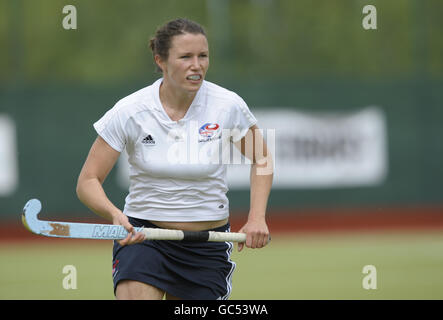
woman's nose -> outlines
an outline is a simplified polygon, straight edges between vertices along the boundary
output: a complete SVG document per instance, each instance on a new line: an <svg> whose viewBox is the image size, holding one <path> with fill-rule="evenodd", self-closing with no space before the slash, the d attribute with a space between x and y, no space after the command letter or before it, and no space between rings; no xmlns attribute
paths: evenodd
<svg viewBox="0 0 443 320"><path fill-rule="evenodd" d="M195 57L193 57L191 63L191 67L194 69L198 69L200 66L199 61L197 56Z"/></svg>

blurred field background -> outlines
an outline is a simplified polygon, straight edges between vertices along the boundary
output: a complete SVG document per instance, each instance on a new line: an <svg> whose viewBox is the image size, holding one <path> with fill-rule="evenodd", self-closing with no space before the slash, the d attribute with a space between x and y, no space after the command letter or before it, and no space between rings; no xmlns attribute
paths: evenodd
<svg viewBox="0 0 443 320"><path fill-rule="evenodd" d="M441 275L443 264L441 249L443 245L443 234L439 231L397 233L373 232L366 234L345 233L283 235L275 234L272 242L267 248L260 250L247 249L239 253L235 250L231 258L238 264L233 277L232 300L265 300L326 299L330 300L345 299L433 299L443 299L443 279ZM111 274L112 266L112 243L93 243L88 241L57 240L43 243L35 243L18 244L14 243L0 245L0 256L2 264L0 299L53 299L57 300L70 299L114 299ZM376 289L364 289L363 282L368 273L362 273L365 265L373 265L376 269ZM65 266L74 266L76 274L76 288L67 290L63 286L64 277L72 276L71 272L62 273Z"/></svg>
<svg viewBox="0 0 443 320"><path fill-rule="evenodd" d="M442 2L438 0L328 0L210 0L118 1L0 0L0 196L0 299L113 299L111 273L112 243L101 242L43 239L27 233L20 224L20 213L27 200L38 197L44 206L39 218L76 221L99 221L75 198L76 179L96 134L91 125L121 98L150 84L161 75L155 73L148 42L158 26L177 17L186 17L200 22L207 29L212 63L206 79L235 91L244 98L259 121L260 128L275 129L276 176L269 203L268 221L274 239L267 248L232 254L237 265L231 299L443 299L443 124L443 41ZM245 222L249 203L249 192L244 177L245 168L233 167L231 172L229 197L234 231ZM122 207L127 191L120 162L105 182L106 193L116 205ZM362 25L364 5L374 5L377 10L377 30L365 30ZM78 289L63 290L63 268L68 264L77 268ZM77 11L77 30L65 30L62 25L65 5L74 5ZM365 265L374 265L377 271L377 290L365 290L362 285Z"/></svg>

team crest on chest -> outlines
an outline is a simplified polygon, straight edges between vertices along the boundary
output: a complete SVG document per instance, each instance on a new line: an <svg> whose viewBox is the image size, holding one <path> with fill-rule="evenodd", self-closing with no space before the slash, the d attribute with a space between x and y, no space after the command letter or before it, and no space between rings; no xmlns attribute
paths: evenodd
<svg viewBox="0 0 443 320"><path fill-rule="evenodd" d="M220 134L221 130L219 124L215 123L206 123L200 127L199 130L199 142L204 142L213 140L222 138Z"/></svg>

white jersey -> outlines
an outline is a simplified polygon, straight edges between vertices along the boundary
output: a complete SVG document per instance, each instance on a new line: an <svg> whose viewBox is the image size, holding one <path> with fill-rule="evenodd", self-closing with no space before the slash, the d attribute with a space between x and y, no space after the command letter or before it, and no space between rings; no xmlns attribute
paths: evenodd
<svg viewBox="0 0 443 320"><path fill-rule="evenodd" d="M130 185L123 212L129 216L152 221L210 221L226 219L229 215L229 203L226 194L228 190L226 176L227 162L220 150L231 149L231 142L240 140L257 121L242 98L233 92L207 81L203 82L184 118L173 122L166 113L160 101L159 91L162 78L152 84L122 99L99 120L93 125L97 132L112 148L121 153L126 147L130 169Z"/></svg>

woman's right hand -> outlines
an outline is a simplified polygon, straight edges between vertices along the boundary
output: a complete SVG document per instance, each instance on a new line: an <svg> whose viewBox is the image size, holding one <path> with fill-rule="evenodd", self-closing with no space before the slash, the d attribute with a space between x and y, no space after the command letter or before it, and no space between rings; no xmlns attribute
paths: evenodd
<svg viewBox="0 0 443 320"><path fill-rule="evenodd" d="M134 227L130 224L127 216L121 212L114 216L112 221L114 225L120 225L124 227L128 232L127 238L117 241L121 246L129 245L137 243L141 243L144 239L144 234L141 232L135 232L135 231Z"/></svg>

